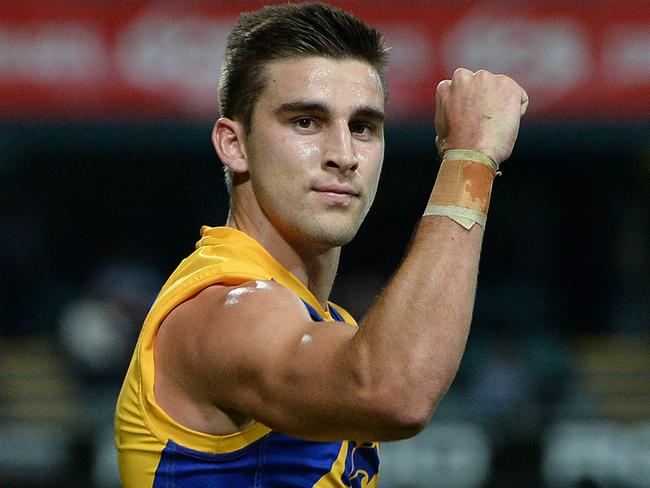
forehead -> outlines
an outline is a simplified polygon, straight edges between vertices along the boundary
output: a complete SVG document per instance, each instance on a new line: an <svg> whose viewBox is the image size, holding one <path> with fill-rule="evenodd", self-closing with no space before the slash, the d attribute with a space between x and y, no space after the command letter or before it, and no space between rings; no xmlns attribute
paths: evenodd
<svg viewBox="0 0 650 488"><path fill-rule="evenodd" d="M384 109L384 95L380 78L375 69L367 63L359 60L336 60L319 57L306 57L272 62L266 68L267 80L266 87L259 100L260 105L278 106L294 99L307 99L343 109L347 107L371 106L379 110Z"/></svg>

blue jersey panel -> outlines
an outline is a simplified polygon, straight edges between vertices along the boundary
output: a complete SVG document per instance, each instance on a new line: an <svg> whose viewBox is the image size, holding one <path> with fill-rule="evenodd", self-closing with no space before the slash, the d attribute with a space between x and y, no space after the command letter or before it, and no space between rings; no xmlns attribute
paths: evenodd
<svg viewBox="0 0 650 488"><path fill-rule="evenodd" d="M243 449L228 454L209 454L189 449L179 445L170 440L161 454L161 458L152 488L227 488L238 487L273 488L277 487L298 488L311 487L324 475L329 472L341 449L342 442L314 442L301 440L275 432L271 433Z"/></svg>
<svg viewBox="0 0 650 488"><path fill-rule="evenodd" d="M268 437L268 442L264 451L264 461L260 472L262 483L260 487L278 487L296 488L311 487L326 474L330 472L333 465L338 456L342 446L342 442L316 442L300 440L277 432L271 432Z"/></svg>
<svg viewBox="0 0 650 488"><path fill-rule="evenodd" d="M254 478L258 468L259 460L259 445L255 443L236 452L225 454L209 454L183 447L169 440L161 456L154 480L153 488L188 488L192 487L201 488L254 487Z"/></svg>

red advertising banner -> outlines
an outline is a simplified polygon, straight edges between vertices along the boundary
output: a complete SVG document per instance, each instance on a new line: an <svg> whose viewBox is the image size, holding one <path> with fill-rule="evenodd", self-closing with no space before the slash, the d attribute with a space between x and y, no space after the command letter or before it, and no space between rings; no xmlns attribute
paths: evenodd
<svg viewBox="0 0 650 488"><path fill-rule="evenodd" d="M391 121L432 120L435 88L439 81L450 77L456 67L482 68L512 76L526 89L532 99L528 116L540 119L650 119L650 1L588 1L414 2L393 1L340 1L335 3L378 27L387 37L393 51L388 76L390 94L388 111ZM250 1L176 2L0 1L0 119L36 120L69 119L214 119L217 115L217 80L227 35L241 11L254 9L268 2Z"/></svg>

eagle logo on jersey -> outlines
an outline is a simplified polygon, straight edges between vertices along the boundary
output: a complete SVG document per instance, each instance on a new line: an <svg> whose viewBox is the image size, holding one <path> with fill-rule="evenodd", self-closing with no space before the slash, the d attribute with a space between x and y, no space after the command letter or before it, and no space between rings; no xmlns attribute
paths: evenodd
<svg viewBox="0 0 650 488"><path fill-rule="evenodd" d="M351 488L365 488L371 486L371 483L377 474L379 469L379 463L378 444L370 442L358 444L354 442L349 442L348 453L346 457L345 471L340 480L347 486Z"/></svg>

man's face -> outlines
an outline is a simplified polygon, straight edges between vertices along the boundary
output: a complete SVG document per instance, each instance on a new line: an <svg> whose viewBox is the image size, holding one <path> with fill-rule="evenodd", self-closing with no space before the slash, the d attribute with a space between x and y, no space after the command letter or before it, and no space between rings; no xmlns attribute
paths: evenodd
<svg viewBox="0 0 650 488"><path fill-rule="evenodd" d="M355 235L370 207L376 193L383 159L384 142L383 131L384 96L380 80L375 70L369 64L355 60L332 60L320 57L308 57L270 63L266 66L268 83L255 106L251 130L246 139L249 172L254 196L265 218L290 242L333 248L348 243Z"/></svg>

